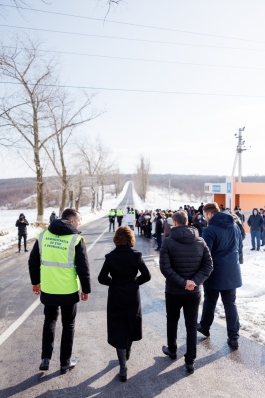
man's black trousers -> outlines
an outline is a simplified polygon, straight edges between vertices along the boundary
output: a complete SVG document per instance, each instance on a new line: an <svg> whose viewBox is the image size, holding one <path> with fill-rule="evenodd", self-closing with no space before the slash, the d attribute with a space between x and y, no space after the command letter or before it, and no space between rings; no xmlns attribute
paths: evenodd
<svg viewBox="0 0 265 398"><path fill-rule="evenodd" d="M221 293L221 298L224 306L226 318L227 328L227 334L230 339L239 339L239 330L240 326L238 313L236 305L236 289L222 290L213 289L208 287L204 286L204 299L202 315L201 320L201 325L204 330L209 330L213 322L214 318L214 314L219 295Z"/></svg>
<svg viewBox="0 0 265 398"><path fill-rule="evenodd" d="M18 234L18 248L20 252L21 248L21 244L22 238L23 236L24 244L24 250L28 249L27 248L27 234Z"/></svg>
<svg viewBox="0 0 265 398"><path fill-rule="evenodd" d="M69 364L72 352L73 341L74 337L75 320L77 309L77 303L67 306L60 306L61 310L62 326L61 347L60 352L60 360L61 366L65 366ZM44 313L45 317L43 329L42 350L42 359L45 358L51 359L54 345L54 341L55 333L56 323L59 313L59 306L48 306L44 305Z"/></svg>
<svg viewBox="0 0 265 398"><path fill-rule="evenodd" d="M199 305L201 296L200 291L195 293L186 293L172 294L166 293L166 300L167 322L167 331L168 347L170 352L175 353L177 350L177 330L180 313L181 308L183 307L184 316L187 335L187 348L185 356L185 362L188 364L193 364L196 357L197 329L197 322Z"/></svg>
<svg viewBox="0 0 265 398"><path fill-rule="evenodd" d="M113 229L113 233L115 230L115 221L113 222L109 222L109 233L111 230L111 225Z"/></svg>

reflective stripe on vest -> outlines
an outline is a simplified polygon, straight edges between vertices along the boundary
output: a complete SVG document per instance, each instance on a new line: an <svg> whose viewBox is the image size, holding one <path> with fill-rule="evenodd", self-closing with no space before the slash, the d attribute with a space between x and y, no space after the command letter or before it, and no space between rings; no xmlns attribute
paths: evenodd
<svg viewBox="0 0 265 398"><path fill-rule="evenodd" d="M40 233L38 241L39 245L39 249L41 260L41 265L49 266L53 266L63 268L74 268L75 266L75 264L73 262L73 258L75 246L76 242L80 235L74 234L70 243L68 255L68 262L67 264L63 263L47 261L42 260L42 244L44 233L47 231L45 230Z"/></svg>

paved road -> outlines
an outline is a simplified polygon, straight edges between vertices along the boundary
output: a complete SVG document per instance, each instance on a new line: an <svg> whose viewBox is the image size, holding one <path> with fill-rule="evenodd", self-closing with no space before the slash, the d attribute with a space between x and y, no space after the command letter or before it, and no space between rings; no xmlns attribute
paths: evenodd
<svg viewBox="0 0 265 398"><path fill-rule="evenodd" d="M34 398L39 397L52 398L75 397L79 398L92 397L110 398L193 397L201 398L226 397L265 397L265 347L244 337L240 337L240 350L232 352L226 342L226 328L215 322L210 339L204 339L198 336L198 355L195 374L188 376L184 368L185 338L183 319L180 321L178 359L173 361L162 355L161 346L166 343L166 321L164 299L164 280L154 260L157 255L154 251L154 242L137 236L136 248L141 251L152 275L152 280L141 287L143 314L143 340L134 343L131 358L128 364L128 383L120 383L117 376L118 364L115 350L106 342L106 309L107 287L99 285L97 277L103 263L105 254L113 248L113 233L105 232L89 252L92 278L92 293L88 302L79 302L73 357L79 360L77 367L65 375L59 374L59 337L61 328L58 322L54 353L49 372L39 372L41 341L43 318L43 309L41 303L15 332L0 346L0 397ZM17 255L0 263L0 336L37 298L32 294L27 269L27 254ZM83 233L87 241L88 248L108 226L108 219L104 218L82 227ZM130 186L121 206L133 206L132 190Z"/></svg>

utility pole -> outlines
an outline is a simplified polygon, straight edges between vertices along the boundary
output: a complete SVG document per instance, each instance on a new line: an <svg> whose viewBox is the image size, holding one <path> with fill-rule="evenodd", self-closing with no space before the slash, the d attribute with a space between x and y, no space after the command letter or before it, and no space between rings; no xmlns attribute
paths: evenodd
<svg viewBox="0 0 265 398"><path fill-rule="evenodd" d="M245 127L241 128L239 128L239 130L238 134L235 134L235 137L238 138L238 142L236 150L236 154L234 164L232 173L232 177L234 176L237 162L238 160L238 182L242 182L242 152L247 150L247 148L245 146L245 141L243 140L242 133L245 129Z"/></svg>

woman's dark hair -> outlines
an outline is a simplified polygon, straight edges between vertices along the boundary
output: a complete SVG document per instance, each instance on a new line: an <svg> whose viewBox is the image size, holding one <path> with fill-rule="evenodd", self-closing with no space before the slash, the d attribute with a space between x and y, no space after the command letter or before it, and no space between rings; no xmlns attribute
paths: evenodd
<svg viewBox="0 0 265 398"><path fill-rule="evenodd" d="M134 234L131 229L127 226L122 226L118 228L115 234L113 239L115 246L128 246L133 247L135 242L135 238Z"/></svg>
<svg viewBox="0 0 265 398"><path fill-rule="evenodd" d="M70 208L68 208L64 210L62 214L62 219L66 219L69 220L74 217L75 217L80 214L77 210Z"/></svg>

